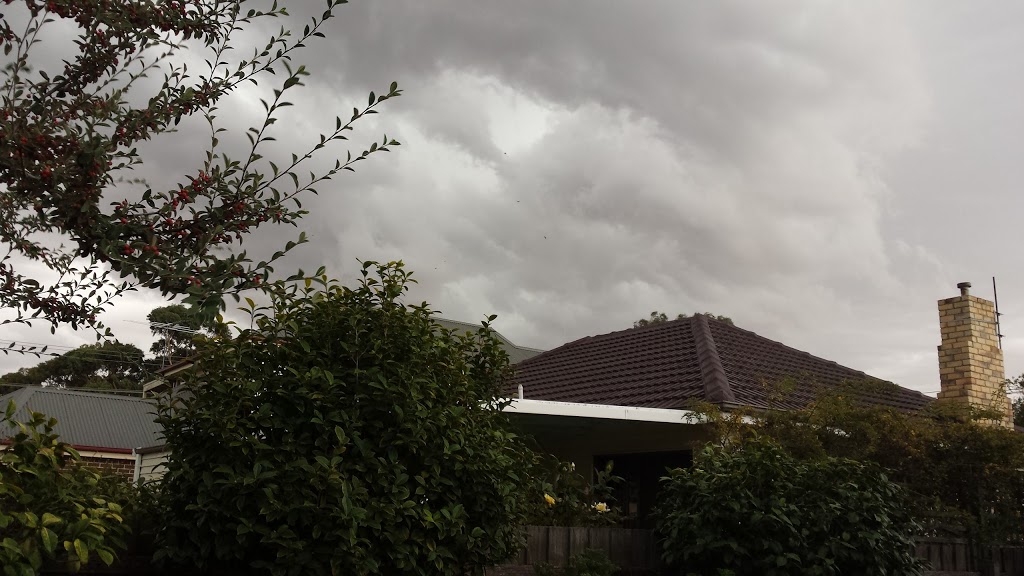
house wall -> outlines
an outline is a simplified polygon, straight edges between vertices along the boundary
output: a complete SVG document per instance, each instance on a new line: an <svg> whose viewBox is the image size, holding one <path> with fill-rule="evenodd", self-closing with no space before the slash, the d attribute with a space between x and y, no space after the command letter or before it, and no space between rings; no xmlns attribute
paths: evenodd
<svg viewBox="0 0 1024 576"><path fill-rule="evenodd" d="M163 465L167 462L168 452L155 452L142 454L140 458L140 472L139 477L140 481L150 481L160 479L164 474L165 470Z"/></svg>
<svg viewBox="0 0 1024 576"><path fill-rule="evenodd" d="M129 481L133 481L135 464L134 459L131 455L116 454L106 455L100 453L92 453L90 456L82 455L81 461L83 465L90 467L105 475L116 475Z"/></svg>

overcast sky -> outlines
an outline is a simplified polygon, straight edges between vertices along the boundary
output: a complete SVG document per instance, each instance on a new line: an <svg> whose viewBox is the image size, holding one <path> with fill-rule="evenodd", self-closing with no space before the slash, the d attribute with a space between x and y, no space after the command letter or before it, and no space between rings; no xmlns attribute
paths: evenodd
<svg viewBox="0 0 1024 576"><path fill-rule="evenodd" d="M1022 173L1024 57L1023 6L1020 2L883 1L550 1L360 0L340 8L325 40L299 56L315 74L276 134L283 158L334 125L334 120L395 79L406 92L356 132L368 142L383 132L404 142L393 154L376 156L305 204L313 211L303 224L313 240L293 253L285 268L327 266L336 276L350 278L361 259L404 260L420 280L412 299L429 301L448 318L472 321L497 313L496 327L517 344L543 348L623 328L655 309L670 313L712 311L764 336L923 392L938 391L936 300L957 294L956 282L973 281L975 294L991 298L991 276L999 281L1008 376L1024 371L1024 273L1015 250L1024 243ZM148 349L149 335L139 320L162 302L157 294L137 293L123 299L105 319L119 337ZM198 158L201 148L180 138L153 146L150 174L172 180ZM75 345L92 341L88 334L4 327L4 339ZM240 94L223 118L239 135L258 109L258 91ZM251 249L267 252L296 234L291 227L260 236ZM0 356L0 372L37 362L31 358Z"/></svg>

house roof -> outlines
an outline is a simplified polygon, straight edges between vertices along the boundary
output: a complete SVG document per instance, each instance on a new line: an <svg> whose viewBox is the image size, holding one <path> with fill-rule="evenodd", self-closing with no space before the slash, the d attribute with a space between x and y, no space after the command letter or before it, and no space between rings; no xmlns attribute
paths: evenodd
<svg viewBox="0 0 1024 576"><path fill-rule="evenodd" d="M159 444L163 442L161 428L155 421L155 405L152 401L118 395L48 387L25 387L0 397L0 409L4 409L10 400L14 400L17 407L14 417L15 421L27 421L30 411L40 412L57 419L55 430L63 441L77 448L106 452L129 452L134 448ZM11 437L17 429L0 429L0 438Z"/></svg>
<svg viewBox="0 0 1024 576"><path fill-rule="evenodd" d="M543 352L542 350L514 345L511 341L495 330L494 332L500 341L512 364L519 363L535 356ZM434 322L447 329L454 330L457 332L474 332L482 327L479 323L475 324L459 321L434 317Z"/></svg>
<svg viewBox="0 0 1024 576"><path fill-rule="evenodd" d="M691 317L581 339L517 363L514 384L523 386L525 398L530 399L657 408L684 408L694 401L707 401L728 406L746 406L758 408L796 408L807 404L824 388L833 388L845 384L856 385L869 402L910 410L922 408L933 400L919 392L900 387L858 371L795 349L723 321L699 314ZM781 394L777 393L781 384L789 391Z"/></svg>

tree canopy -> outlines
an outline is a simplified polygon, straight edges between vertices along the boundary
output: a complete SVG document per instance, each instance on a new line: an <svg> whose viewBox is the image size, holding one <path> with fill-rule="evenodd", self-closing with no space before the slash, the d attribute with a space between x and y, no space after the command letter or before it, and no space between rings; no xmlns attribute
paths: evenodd
<svg viewBox="0 0 1024 576"><path fill-rule="evenodd" d="M306 238L303 233L257 263L238 246L259 227L296 224L307 213L300 202L324 182L372 154L399 144L385 136L356 154L333 151L334 162L324 171L308 173L304 166L334 144L346 140L355 123L401 92L394 82L380 95L371 92L366 105L328 121L323 133L288 158L264 158L266 143L274 140L274 122L309 72L291 60L300 49L324 36L325 23L344 0L327 0L326 10L295 31L272 23L288 11L276 2L267 8L242 0L191 2L25 0L5 2L0 21L0 286L0 306L10 312L0 323L43 321L56 326L103 328L98 316L119 294L138 286L186 296L186 304L198 303L208 317L224 306L223 297L262 286L274 271L271 263ZM188 117L208 124L208 136L187 143L206 151L204 161L161 182L148 182L142 150L159 150L143 143L167 136ZM239 158L221 152L220 138L229 136L217 119L217 112L242 85L257 84L274 96L263 101L264 119L244 132L249 141ZM37 277L25 270L46 268L53 273ZM237 42L259 37L255 48ZM66 58L53 57L54 50L69 50Z"/></svg>
<svg viewBox="0 0 1024 576"><path fill-rule="evenodd" d="M0 390L9 391L13 385L40 385L75 388L118 390L140 390L149 373L142 350L132 345L113 341L106 341L96 344L86 345L51 358L31 367L25 368L0 376Z"/></svg>
<svg viewBox="0 0 1024 576"><path fill-rule="evenodd" d="M195 353L197 344L211 337L229 337L228 325L219 322L214 318L205 317L193 308L178 304L154 308L147 316L152 333L159 338L151 345L150 352L157 357L162 357L168 361L180 360L188 357Z"/></svg>
<svg viewBox="0 0 1024 576"><path fill-rule="evenodd" d="M518 549L526 507L524 492L529 485L533 454L509 428L500 391L509 374L509 361L496 334L485 322L475 334L458 335L437 325L428 306L401 303L411 279L400 263L384 265L366 262L361 282L352 289L320 277L275 293L270 307L250 306L253 327L233 339L213 342L204 352L199 369L183 375L181 399L159 410L169 452L163 484L165 557L219 574L383 574L462 575L505 559Z"/></svg>
<svg viewBox="0 0 1024 576"><path fill-rule="evenodd" d="M656 311L652 311L649 317L638 320L633 323L633 327L636 328L665 322L669 320L668 315L662 312ZM704 315L719 321L725 322L731 325L733 322L731 318L725 316L708 313L704 313ZM677 320L690 317L690 315L684 313L680 313L673 319Z"/></svg>

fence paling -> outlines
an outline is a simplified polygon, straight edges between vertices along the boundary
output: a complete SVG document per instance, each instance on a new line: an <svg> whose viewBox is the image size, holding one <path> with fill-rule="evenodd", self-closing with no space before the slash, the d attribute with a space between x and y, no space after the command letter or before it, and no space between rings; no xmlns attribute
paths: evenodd
<svg viewBox="0 0 1024 576"><path fill-rule="evenodd" d="M935 571L961 572L970 570L976 563L972 560L971 547L967 539L959 538L947 538L927 537L918 539L917 552L917 557L928 562Z"/></svg>
<svg viewBox="0 0 1024 576"><path fill-rule="evenodd" d="M635 570L654 570L661 565L656 535L650 530L597 527L562 527L528 526L526 530L527 539L526 546L508 565L517 566L526 566L546 563L556 565L564 565L570 557L588 548L605 550L612 561L624 568ZM980 564L968 540L964 538L938 537L922 537L917 540L916 556L928 562L932 571L951 573L976 573ZM995 567L995 573L999 576L1024 576L1024 547L1006 545L990 548Z"/></svg>
<svg viewBox="0 0 1024 576"><path fill-rule="evenodd" d="M527 543L521 553L508 564L515 565L534 565L544 563L555 565L565 565L569 558L587 549L598 549L605 550L612 561L621 566L635 568L656 568L660 563L657 554L653 532L649 530L609 528L605 527L575 527L527 526Z"/></svg>

